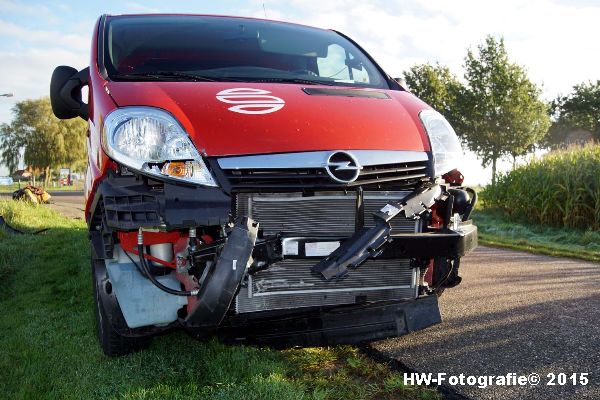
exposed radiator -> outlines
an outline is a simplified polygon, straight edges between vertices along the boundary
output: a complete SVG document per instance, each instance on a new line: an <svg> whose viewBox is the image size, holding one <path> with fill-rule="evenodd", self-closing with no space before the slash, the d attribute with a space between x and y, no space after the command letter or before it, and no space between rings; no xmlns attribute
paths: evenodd
<svg viewBox="0 0 600 400"><path fill-rule="evenodd" d="M350 236L355 231L356 197L356 192L321 192L313 196L303 197L301 193L256 194L246 193L237 194L237 215L247 215L259 222L260 228L265 236L271 235L283 232L305 236L316 235ZM366 226L372 226L374 222L371 215L375 211L385 206L388 201L399 200L410 192L364 192L364 220ZM414 232L419 230L418 221L402 218L397 218L391 221L393 232L400 233Z"/></svg>
<svg viewBox="0 0 600 400"><path fill-rule="evenodd" d="M358 268L351 270L349 274L341 280L325 281L321 277L311 273L310 268L317 261L308 259L288 259L274 264L268 269L249 276L236 298L236 312L241 313L315 306L321 306L413 298L417 296L417 280L416 271L410 267L408 260L369 260Z"/></svg>
<svg viewBox="0 0 600 400"><path fill-rule="evenodd" d="M318 258L306 259L286 259L248 277L236 298L235 308L238 313L303 307L337 305L410 298L415 298L417 294L417 273L405 259L387 260L374 259L368 261L340 280L326 281L320 276L311 273L310 268L318 262ZM303 197L301 193L255 194L243 193L237 194L237 215L249 215L258 222L263 235L268 236L283 232L291 236L309 237L322 236L350 236L354 233L357 207L355 192L320 192L312 196ZM385 206L386 202L402 199L409 192L364 192L364 221L366 226L374 225L371 214ZM417 221L397 217L392 222L393 232L420 232L420 226Z"/></svg>

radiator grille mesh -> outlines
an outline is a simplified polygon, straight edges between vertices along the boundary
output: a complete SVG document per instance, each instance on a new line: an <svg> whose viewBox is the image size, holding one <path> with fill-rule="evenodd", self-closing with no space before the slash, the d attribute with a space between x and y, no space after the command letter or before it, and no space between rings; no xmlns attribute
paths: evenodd
<svg viewBox="0 0 600 400"><path fill-rule="evenodd" d="M283 194L255 194L241 193L237 195L237 215L248 215L259 222L264 235L272 235L281 232L304 235L317 235L350 236L355 230L356 196L354 192L345 194L341 192L324 192L314 196L304 197L299 193ZM409 192L364 192L364 219L366 227L374 225L371 214L385 206L387 202L403 198ZM406 233L415 232L418 228L417 223L413 220L402 218L397 218L392 221L392 228L394 233Z"/></svg>
<svg viewBox="0 0 600 400"><path fill-rule="evenodd" d="M409 260L370 260L354 270L341 280L326 281L309 270L319 259L286 259L248 277L236 298L236 312L242 313L316 306L322 306L414 298L416 294L416 271L410 268ZM239 193L237 197L237 214L250 216L258 221L263 235L268 236L283 232L292 236L312 237L317 236L350 236L355 232L356 192L320 192L313 196L303 197L301 193L261 194ZM385 206L390 201L402 199L408 192L364 192L364 221L366 226L374 225L371 214ZM420 226L413 219L397 218L392 221L393 231L406 233L418 231Z"/></svg>
<svg viewBox="0 0 600 400"><path fill-rule="evenodd" d="M241 313L280 309L357 303L412 298L416 297L415 271L409 267L409 260L369 260L358 268L353 270L343 279L335 281L325 281L321 277L311 273L310 269L317 261L305 259L288 259L275 264L265 271L261 271L249 277L236 298L236 312Z"/></svg>

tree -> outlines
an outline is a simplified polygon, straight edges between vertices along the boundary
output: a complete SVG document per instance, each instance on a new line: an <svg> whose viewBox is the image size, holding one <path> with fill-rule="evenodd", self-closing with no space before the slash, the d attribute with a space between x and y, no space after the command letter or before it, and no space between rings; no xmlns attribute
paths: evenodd
<svg viewBox="0 0 600 400"><path fill-rule="evenodd" d="M0 127L0 149L0 158L7 167L10 173L14 172L17 169L21 159L21 147L22 139L18 132L13 131L12 126L4 123Z"/></svg>
<svg viewBox="0 0 600 400"><path fill-rule="evenodd" d="M0 128L0 157L12 172L17 166L22 153L25 164L35 169L43 170L45 174L45 186L49 184L52 169L58 167L75 163L85 158L85 142L87 126L86 122L80 119L60 120L53 115L49 99L47 97L34 100L27 100L17 103L13 109L14 118L10 125L4 123Z"/></svg>
<svg viewBox="0 0 600 400"><path fill-rule="evenodd" d="M410 90L418 97L427 103L447 118L452 125L460 125L461 116L456 106L457 102L457 98L463 90L462 85L454 74L448 68L437 63L433 65L427 63L413 66L408 70L404 72L404 78Z"/></svg>
<svg viewBox="0 0 600 400"><path fill-rule="evenodd" d="M573 92L566 96L558 96L551 104L551 113L554 120L549 132L546 143L550 145L559 145L569 141L569 134L577 130L584 130L590 132L592 139L600 140L600 81L583 83L573 86Z"/></svg>
<svg viewBox="0 0 600 400"><path fill-rule="evenodd" d="M493 36L488 36L483 44L479 45L477 54L469 50L464 64L466 85L463 91L457 98L457 108L464 118L459 129L468 147L478 155L484 167L492 163L492 184L495 184L497 159L507 156L515 157L524 154L547 133L550 123L547 104L540 100L540 89L529 80L523 67L509 61L503 39L496 40Z"/></svg>

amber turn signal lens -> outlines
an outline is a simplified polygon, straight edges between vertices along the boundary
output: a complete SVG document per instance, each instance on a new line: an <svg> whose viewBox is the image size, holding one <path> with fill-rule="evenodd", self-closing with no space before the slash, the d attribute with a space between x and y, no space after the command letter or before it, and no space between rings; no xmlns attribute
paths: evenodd
<svg viewBox="0 0 600 400"><path fill-rule="evenodd" d="M166 175L174 177L183 178L188 175L188 170L186 162L169 162L164 165L162 169L162 173Z"/></svg>

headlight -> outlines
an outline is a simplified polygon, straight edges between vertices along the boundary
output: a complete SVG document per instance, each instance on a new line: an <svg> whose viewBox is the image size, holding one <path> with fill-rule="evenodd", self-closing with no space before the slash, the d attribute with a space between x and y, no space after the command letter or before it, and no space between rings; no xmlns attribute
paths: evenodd
<svg viewBox="0 0 600 400"><path fill-rule="evenodd" d="M459 140L455 132L449 123L441 114L433 110L424 110L420 112L419 116L429 137L434 160L434 173L436 177L444 174L454 169L458 166L460 160L463 156L462 148Z"/></svg>
<svg viewBox="0 0 600 400"><path fill-rule="evenodd" d="M102 145L106 153L116 161L130 168L150 174L158 176L168 177L188 182L211 186L218 186L209 171L187 134L181 126L168 112L153 107L127 107L114 110L105 119L102 132Z"/></svg>

